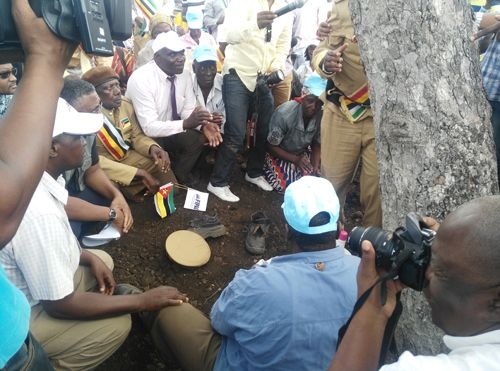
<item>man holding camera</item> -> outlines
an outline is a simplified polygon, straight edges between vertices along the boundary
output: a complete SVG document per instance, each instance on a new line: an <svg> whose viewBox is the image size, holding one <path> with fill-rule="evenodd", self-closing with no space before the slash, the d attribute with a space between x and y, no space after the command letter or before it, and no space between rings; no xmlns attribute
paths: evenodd
<svg viewBox="0 0 500 371"><path fill-rule="evenodd" d="M441 226L431 218L424 218L424 222L432 229L438 230L432 246L431 262L426 271L427 284L423 291L431 307L432 321L445 332L444 343L451 349L450 353L433 356L416 356L407 351L402 354L396 363L384 366L380 370L500 370L500 281L498 271L500 259L498 220L500 216L500 196L490 196L476 199L463 205L449 215ZM397 294L404 286L398 281L388 280L386 284L387 298L385 305L381 304L381 293L380 284L376 285L367 300L353 318L342 341L329 370L356 371L376 370L385 328L395 308ZM380 278L375 265L375 249L369 241L362 241L362 258L358 273L358 295L362 294Z"/></svg>
<svg viewBox="0 0 500 371"><path fill-rule="evenodd" d="M225 50L225 58L223 68L223 96L226 112L226 122L224 130L224 141L218 151L214 168L207 190L224 201L236 202L240 199L229 190L229 182L237 152L243 149L243 143L245 138L248 113L258 113L258 118L256 124L255 143L248 156L245 179L266 191L274 190L263 177L263 168L265 153L265 142L267 137L269 121L273 111L273 100L268 84L273 82L268 80L266 76L284 68L291 40L292 20L290 16L277 17L273 11L287 5L283 0L258 0L254 1L232 0L227 9L224 24L225 40L228 44Z"/></svg>

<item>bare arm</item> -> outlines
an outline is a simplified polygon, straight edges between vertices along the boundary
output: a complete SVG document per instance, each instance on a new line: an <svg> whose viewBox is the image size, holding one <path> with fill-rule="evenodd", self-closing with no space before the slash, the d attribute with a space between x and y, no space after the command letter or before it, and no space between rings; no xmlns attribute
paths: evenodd
<svg viewBox="0 0 500 371"><path fill-rule="evenodd" d="M4 246L14 235L20 223L34 191L39 182L48 158L57 101L63 82L62 78L64 70L74 50L75 46L60 39L50 32L42 19L36 17L27 0L12 0L12 13L25 54L25 68L22 81L17 90L8 113L0 123L0 187L4 196L0 208L0 247Z"/></svg>
<svg viewBox="0 0 500 371"><path fill-rule="evenodd" d="M108 221L109 217L109 207L97 205L91 203L82 199L75 197L69 196L65 209L69 219L73 220L84 221Z"/></svg>
<svg viewBox="0 0 500 371"><path fill-rule="evenodd" d="M387 302L381 307L380 300L380 284L373 289L369 297L354 317L349 326L337 352L328 371L368 371L377 369L378 363L385 327L394 310L396 303L396 293L404 287L399 282L388 280L387 285ZM358 296L364 293L379 277L375 267L375 250L369 241L362 241L362 257L357 276L358 286Z"/></svg>
<svg viewBox="0 0 500 371"><path fill-rule="evenodd" d="M133 225L133 219L131 211L128 204L119 189L113 185L113 184L102 169L98 163L88 168L85 173L85 182L87 186L108 199L111 200L111 206L117 210L122 212L124 217L122 232L127 233Z"/></svg>
<svg viewBox="0 0 500 371"><path fill-rule="evenodd" d="M62 299L54 301L41 301L42 305L47 312L52 316L57 318L80 319L99 318L141 311L154 311L172 305L178 305L188 301L186 296L173 287L161 286L141 294L133 295L112 295L115 287L115 283L111 272L100 258L88 251L83 250L80 262L89 266L97 281L100 293L94 292L74 292Z"/></svg>

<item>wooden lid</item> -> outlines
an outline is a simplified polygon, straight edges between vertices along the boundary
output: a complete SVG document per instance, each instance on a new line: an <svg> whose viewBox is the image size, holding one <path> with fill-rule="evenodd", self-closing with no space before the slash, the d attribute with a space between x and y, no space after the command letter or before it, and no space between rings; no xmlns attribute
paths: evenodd
<svg viewBox="0 0 500 371"><path fill-rule="evenodd" d="M167 238L165 244L166 251L171 260L180 265L187 267L199 267L205 264L209 261L211 255L211 251L209 246L203 237L194 232L185 230L179 230L170 234Z"/></svg>

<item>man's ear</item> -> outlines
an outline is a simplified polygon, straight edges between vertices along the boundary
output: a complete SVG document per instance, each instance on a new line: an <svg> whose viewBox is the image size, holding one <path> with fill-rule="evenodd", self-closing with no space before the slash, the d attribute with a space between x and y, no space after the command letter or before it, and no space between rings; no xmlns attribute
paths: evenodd
<svg viewBox="0 0 500 371"><path fill-rule="evenodd" d="M57 142L53 141L52 140L51 147L49 153L49 158L54 158L58 156L58 152L59 144Z"/></svg>

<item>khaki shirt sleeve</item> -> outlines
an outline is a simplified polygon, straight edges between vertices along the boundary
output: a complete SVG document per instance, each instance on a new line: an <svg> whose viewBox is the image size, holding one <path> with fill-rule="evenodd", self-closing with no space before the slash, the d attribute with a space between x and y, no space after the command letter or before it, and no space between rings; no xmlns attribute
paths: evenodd
<svg viewBox="0 0 500 371"><path fill-rule="evenodd" d="M330 33L328 37L324 38L315 49L313 54L312 65L315 71L322 77L327 79L331 77L334 73L327 73L322 70L322 66L323 60L329 50L333 50L330 44L330 40L332 33ZM327 20L328 25L333 28L333 20L332 14ZM332 2L332 9L331 15L334 8L334 2Z"/></svg>

